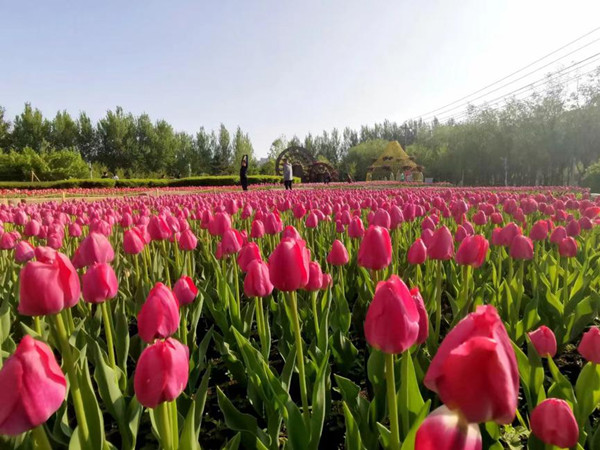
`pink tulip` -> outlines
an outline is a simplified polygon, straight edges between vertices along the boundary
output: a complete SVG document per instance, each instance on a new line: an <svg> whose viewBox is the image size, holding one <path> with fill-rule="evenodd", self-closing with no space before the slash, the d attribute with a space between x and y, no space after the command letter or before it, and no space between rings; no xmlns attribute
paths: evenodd
<svg viewBox="0 0 600 450"><path fill-rule="evenodd" d="M76 270L65 255L47 247L39 247L35 249L36 261L29 261L21 271L19 276L20 288L20 298L18 308L19 313L23 315L36 316L55 314L66 308L70 308L78 302L80 294L80 284Z"/></svg>
<svg viewBox="0 0 600 450"><path fill-rule="evenodd" d="M577 254L577 243L573 237L568 237L559 242L559 252L560 256L567 258L574 258Z"/></svg>
<svg viewBox="0 0 600 450"><path fill-rule="evenodd" d="M173 288L173 293L177 300L180 306L185 305L191 304L194 300L198 293L198 289L195 285L192 279L188 276L182 275L179 279L175 284Z"/></svg>
<svg viewBox="0 0 600 450"><path fill-rule="evenodd" d="M309 280L304 289L309 292L316 291L320 290L322 286L323 282L323 273L320 266L318 262L313 261L309 263Z"/></svg>
<svg viewBox="0 0 600 450"><path fill-rule="evenodd" d="M153 241L161 240L165 240L172 236L173 232L169 226L165 217L160 215L152 216L148 225L148 232L150 236Z"/></svg>
<svg viewBox="0 0 600 450"><path fill-rule="evenodd" d="M222 238L222 251L224 255L228 255L237 254L241 250L243 243L243 239L239 231L234 229L230 228L223 233Z"/></svg>
<svg viewBox="0 0 600 450"><path fill-rule="evenodd" d="M532 241L528 237L521 235L517 235L513 240L510 246L510 257L516 260L530 260L533 258L533 254L534 250Z"/></svg>
<svg viewBox="0 0 600 450"><path fill-rule="evenodd" d="M414 450L482 450L482 438L478 424L471 424L465 421L458 412L450 410L445 406L441 406L428 415L425 420L420 426L417 432L415 442Z"/></svg>
<svg viewBox="0 0 600 450"><path fill-rule="evenodd" d="M428 315L427 311L425 307L424 301L421 295L418 287L414 287L409 291L416 305L419 316L419 332L415 343L418 345L423 344L427 339L429 335L429 322Z"/></svg>
<svg viewBox="0 0 600 450"><path fill-rule="evenodd" d="M538 354L543 357L554 357L557 351L557 345L556 338L553 332L547 327L542 325L542 326L528 334L531 341Z"/></svg>
<svg viewBox="0 0 600 450"><path fill-rule="evenodd" d="M73 258L73 265L77 268L81 268L89 266L95 263L109 263L113 261L114 257L114 251L108 239L103 234L92 232L81 242Z"/></svg>
<svg viewBox="0 0 600 450"><path fill-rule="evenodd" d="M424 383L428 388L438 393L441 399L450 409L459 410L471 423L481 423L493 420L500 424L510 424L515 418L519 388L519 376L516 358L512 345L503 324L494 307L490 305L478 307L475 313L470 314L460 322L447 334L433 359L425 376Z"/></svg>
<svg viewBox="0 0 600 450"><path fill-rule="evenodd" d="M346 265L349 261L349 257L348 252L343 243L337 239L332 243L332 248L327 257L327 262L335 266L342 266Z"/></svg>
<svg viewBox="0 0 600 450"><path fill-rule="evenodd" d="M15 248L15 261L19 263L23 263L31 260L34 256L34 247L27 241L20 241Z"/></svg>
<svg viewBox="0 0 600 450"><path fill-rule="evenodd" d="M144 240L138 229L134 228L125 231L123 239L123 246L125 254L138 254L144 250L145 244Z"/></svg>
<svg viewBox="0 0 600 450"><path fill-rule="evenodd" d="M258 239L263 237L265 233L264 225L262 221L258 220L254 220L252 223L250 236L254 239Z"/></svg>
<svg viewBox="0 0 600 450"><path fill-rule="evenodd" d="M269 258L269 268L270 280L277 289L281 291L294 291L305 287L309 279L309 263L310 257L309 252L304 241L290 238L284 238L277 246Z"/></svg>
<svg viewBox="0 0 600 450"><path fill-rule="evenodd" d="M249 242L243 246L238 254L237 258L237 262L242 272L247 272L249 264L253 261L257 259L262 260L259 247L253 242Z"/></svg>
<svg viewBox="0 0 600 450"><path fill-rule="evenodd" d="M449 260L453 258L454 254L454 245L451 233L446 226L443 226L435 231L427 248L429 258L435 260Z"/></svg>
<svg viewBox="0 0 600 450"><path fill-rule="evenodd" d="M562 448L571 448L577 445L579 437L579 428L570 406L565 400L554 398L548 398L535 407L531 414L531 429L533 434L546 444L556 446Z"/></svg>
<svg viewBox="0 0 600 450"><path fill-rule="evenodd" d="M0 385L2 389L0 396L0 434L14 436L21 434L42 424L60 408L66 398L66 379L58 364L52 351L45 343L36 340L26 334L17 347L16 351L7 359L0 370Z"/></svg>
<svg viewBox="0 0 600 450"><path fill-rule="evenodd" d="M460 245L456 255L456 262L460 265L466 265L478 268L482 265L485 260L489 247L487 239L481 235L476 235L474 236L467 236Z"/></svg>
<svg viewBox="0 0 600 450"><path fill-rule="evenodd" d="M374 297L368 308L364 325L365 336L369 345L385 353L392 354L402 353L416 342L419 335L419 312L414 299L404 282L394 274L387 281L381 282L377 285Z"/></svg>
<svg viewBox="0 0 600 450"><path fill-rule="evenodd" d="M552 232L550 237L550 241L555 244L559 244L561 241L567 237L567 233L565 228L561 226L557 226Z"/></svg>
<svg viewBox="0 0 600 450"><path fill-rule="evenodd" d="M269 268L266 263L259 259L255 259L249 263L246 276L243 283L244 292L247 297L266 297L272 293L273 289L273 285L270 280L269 272Z"/></svg>
<svg viewBox="0 0 600 450"><path fill-rule="evenodd" d="M370 225L360 244L358 255L358 265L372 270L380 270L386 268L391 263L392 253L392 249L391 240L387 229L380 227Z"/></svg>
<svg viewBox="0 0 600 450"><path fill-rule="evenodd" d="M361 218L354 216L348 226L348 235L353 239L362 239L365 233L365 230Z"/></svg>
<svg viewBox="0 0 600 450"><path fill-rule="evenodd" d="M154 408L164 402L174 401L181 393L187 384L189 375L189 349L176 340L168 337L164 342L160 340L145 348L138 360L134 377L134 390L139 403L148 408Z"/></svg>
<svg viewBox="0 0 600 450"><path fill-rule="evenodd" d="M118 283L116 275L114 271L110 265L105 263L97 263L89 267L82 279L82 291L84 300L89 303L97 304L113 298L117 295L118 289Z"/></svg>
<svg viewBox="0 0 600 450"><path fill-rule="evenodd" d="M424 243L422 239L418 238L411 246L408 252L407 257L408 263L414 265L421 264L425 263L427 256L427 248Z"/></svg>
<svg viewBox="0 0 600 450"><path fill-rule="evenodd" d="M543 241L547 238L549 229L547 221L543 220L538 220L532 227L529 237L534 241Z"/></svg>
<svg viewBox="0 0 600 450"><path fill-rule="evenodd" d="M226 213L222 212L217 212L211 220L208 227L209 233L213 236L223 236L225 232L231 228L231 220L230 216Z"/></svg>
<svg viewBox="0 0 600 450"><path fill-rule="evenodd" d="M171 290L162 283L158 282L150 292L137 317L138 333L144 341L151 344L157 338L165 338L170 336L176 332L179 326L180 319L178 302Z"/></svg>
<svg viewBox="0 0 600 450"><path fill-rule="evenodd" d="M592 327L585 333L584 333L578 348L579 353L587 360L595 364L600 364L600 329L596 327Z"/></svg>
<svg viewBox="0 0 600 450"><path fill-rule="evenodd" d="M191 229L186 229L180 234L178 241L178 245L181 250L186 251L191 251L196 249L198 240Z"/></svg>

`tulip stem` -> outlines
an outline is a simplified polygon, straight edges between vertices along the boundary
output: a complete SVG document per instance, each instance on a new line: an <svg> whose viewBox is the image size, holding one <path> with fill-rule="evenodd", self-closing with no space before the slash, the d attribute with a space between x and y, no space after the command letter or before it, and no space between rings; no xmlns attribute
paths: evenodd
<svg viewBox="0 0 600 450"><path fill-rule="evenodd" d="M168 261L168 254L167 245L165 240L162 241L162 246L164 262L164 270L166 278L167 284L170 288L171 286L170 273Z"/></svg>
<svg viewBox="0 0 600 450"><path fill-rule="evenodd" d="M34 316L34 324L36 333L40 336L42 335L41 325L40 318L39 316Z"/></svg>
<svg viewBox="0 0 600 450"><path fill-rule="evenodd" d="M69 377L70 387L71 394L79 427L82 445L85 447L89 444L89 430L86 418L85 410L79 384L78 373L78 369L74 362L68 339L67 332L62 315L59 313L54 316L55 324L61 347L64 364Z"/></svg>
<svg viewBox="0 0 600 450"><path fill-rule="evenodd" d="M156 408L159 416L158 421L159 422L161 443L164 450L174 450L172 432L173 430L171 426L171 417L170 412L169 403L165 401L158 405Z"/></svg>
<svg viewBox="0 0 600 450"><path fill-rule="evenodd" d="M266 333L265 318L264 314L262 298L260 297L256 297L256 313L257 327L260 341L261 345L261 352L266 362L268 362L269 355L269 351L268 342L266 337Z"/></svg>
<svg viewBox="0 0 600 450"><path fill-rule="evenodd" d="M241 320L241 302L240 298L239 279L239 270L237 262L233 261L233 269L234 281L233 281L237 306L237 308L240 320Z"/></svg>
<svg viewBox="0 0 600 450"><path fill-rule="evenodd" d="M32 434L35 445L36 450L52 450L52 447L49 441L46 433L44 429L44 425L42 424L32 430Z"/></svg>
<svg viewBox="0 0 600 450"><path fill-rule="evenodd" d="M385 370L387 391L389 415L390 422L391 440L390 448L393 450L399 450L400 448L399 426L398 415L398 410L395 384L394 363L394 355L386 353L385 356Z"/></svg>
<svg viewBox="0 0 600 450"><path fill-rule="evenodd" d="M107 303L106 301L101 303L102 315L103 317L105 333L107 345L107 351L109 359L109 363L114 370L116 370L116 363L114 351L113 336L112 330L112 326L108 311Z"/></svg>
<svg viewBox="0 0 600 450"><path fill-rule="evenodd" d="M172 441L173 449L179 449L179 431L178 420L177 401L175 398L173 401L168 403L171 415L171 421Z"/></svg>
<svg viewBox="0 0 600 450"><path fill-rule="evenodd" d="M569 301L569 291L568 287L569 271L569 259L565 257L562 257L563 274L564 278L563 285L563 306L566 310L567 304Z"/></svg>
<svg viewBox="0 0 600 450"><path fill-rule="evenodd" d="M435 327L435 338L434 342L436 346L438 343L441 331L441 326L442 292L442 261L438 260L436 263L436 304Z"/></svg>
<svg viewBox="0 0 600 450"><path fill-rule="evenodd" d="M296 349L297 362L303 411L303 416L308 427L310 418L306 383L304 366L303 345L298 315L296 293L296 291L286 292L286 296L292 316L292 325L294 329Z"/></svg>
<svg viewBox="0 0 600 450"><path fill-rule="evenodd" d="M318 291L312 291L311 294L312 309L315 328L315 336L317 337L317 341L318 341L319 333L319 321L317 307L317 301Z"/></svg>

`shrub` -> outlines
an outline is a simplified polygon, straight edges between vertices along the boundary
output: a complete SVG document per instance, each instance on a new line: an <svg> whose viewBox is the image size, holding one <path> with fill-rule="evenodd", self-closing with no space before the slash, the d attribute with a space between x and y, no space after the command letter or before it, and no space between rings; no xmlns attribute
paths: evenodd
<svg viewBox="0 0 600 450"><path fill-rule="evenodd" d="M600 193L600 160L594 164L590 165L587 169L581 184L585 187L590 188L591 192L596 193Z"/></svg>

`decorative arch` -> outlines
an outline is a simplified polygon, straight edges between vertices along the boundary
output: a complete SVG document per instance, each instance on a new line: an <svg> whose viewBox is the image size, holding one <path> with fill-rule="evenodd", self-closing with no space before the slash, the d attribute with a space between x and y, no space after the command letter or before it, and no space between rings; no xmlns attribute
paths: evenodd
<svg viewBox="0 0 600 450"><path fill-rule="evenodd" d="M291 162L293 169L293 174L303 180L301 181L308 181L308 179L310 168L316 161L308 151L304 147L296 146L291 146L281 152L276 161L275 169L277 175L282 176L283 172L283 160L287 159Z"/></svg>

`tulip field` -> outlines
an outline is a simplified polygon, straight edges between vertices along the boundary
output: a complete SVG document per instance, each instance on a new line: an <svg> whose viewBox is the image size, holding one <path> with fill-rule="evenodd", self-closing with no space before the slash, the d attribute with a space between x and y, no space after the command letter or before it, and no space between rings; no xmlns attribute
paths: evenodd
<svg viewBox="0 0 600 450"><path fill-rule="evenodd" d="M0 449L286 449L416 450L539 449L600 449L600 199L578 188L478 188L362 186L338 185L330 189L219 191L0 205Z"/></svg>

